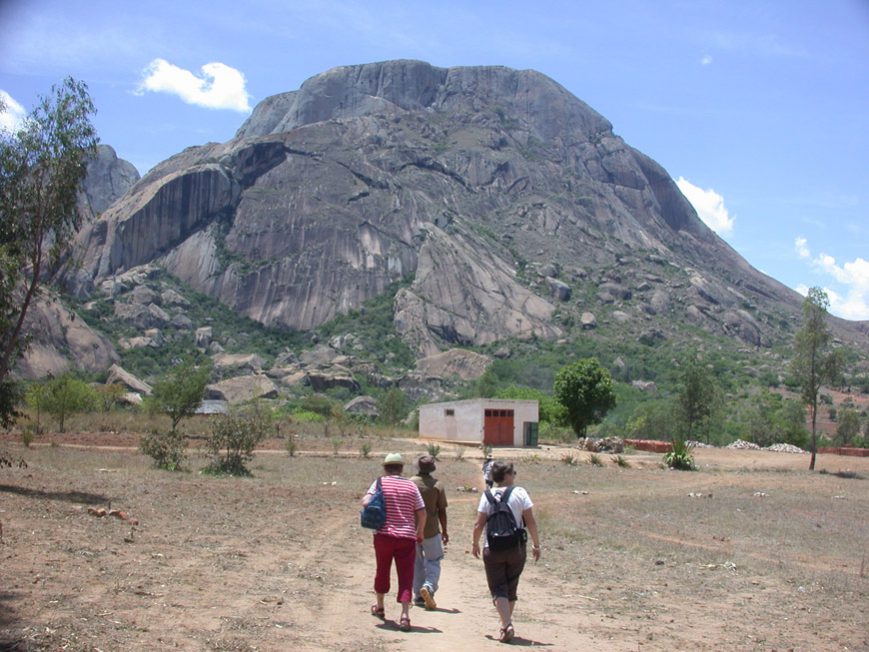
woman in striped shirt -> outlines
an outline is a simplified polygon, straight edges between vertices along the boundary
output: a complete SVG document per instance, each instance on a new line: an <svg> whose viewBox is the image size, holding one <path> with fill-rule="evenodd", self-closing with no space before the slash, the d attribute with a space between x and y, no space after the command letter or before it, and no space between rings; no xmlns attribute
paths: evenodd
<svg viewBox="0 0 869 652"><path fill-rule="evenodd" d="M384 460L384 474L380 479L386 507L386 521L383 527L376 531L373 538L376 560L376 573L374 583L376 602L371 608L371 614L381 619L385 617L384 599L390 588L390 573L393 560L395 561L398 583L397 601L402 604L399 628L403 631L410 631L409 607L411 602L416 548L417 543L422 541L426 517L425 504L416 485L410 479L402 477L403 461L399 453L389 453ZM375 479L362 501L364 507L375 493L377 483Z"/></svg>

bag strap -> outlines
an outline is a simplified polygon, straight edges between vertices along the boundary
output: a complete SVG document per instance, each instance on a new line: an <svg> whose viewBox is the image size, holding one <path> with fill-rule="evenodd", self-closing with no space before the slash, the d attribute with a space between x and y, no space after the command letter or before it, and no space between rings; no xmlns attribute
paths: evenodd
<svg viewBox="0 0 869 652"><path fill-rule="evenodd" d="M382 492L382 485L381 476L378 476L376 480L376 490L378 490Z"/></svg>
<svg viewBox="0 0 869 652"><path fill-rule="evenodd" d="M499 502L506 504L514 487L515 486L511 485L502 493L499 500L496 500L492 492L487 488L484 493L488 501L493 505Z"/></svg>

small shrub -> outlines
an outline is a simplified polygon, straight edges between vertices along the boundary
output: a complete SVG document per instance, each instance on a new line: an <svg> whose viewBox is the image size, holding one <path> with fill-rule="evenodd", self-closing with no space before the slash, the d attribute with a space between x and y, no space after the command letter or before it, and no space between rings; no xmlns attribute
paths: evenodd
<svg viewBox="0 0 869 652"><path fill-rule="evenodd" d="M673 450L664 455L663 461L665 465L671 469L680 470L695 470L696 468L693 457L690 452L690 446L684 440L674 439L672 443Z"/></svg>
<svg viewBox="0 0 869 652"><path fill-rule="evenodd" d="M570 453L566 453L561 457L561 461L566 465L571 466L576 466L578 462L577 457Z"/></svg>
<svg viewBox="0 0 869 652"><path fill-rule="evenodd" d="M371 443L366 441L361 444L360 449L360 453L363 458L369 458L371 451Z"/></svg>
<svg viewBox="0 0 869 652"><path fill-rule="evenodd" d="M290 433L287 438L285 446L287 452L290 457L295 457L297 450L297 442L295 433Z"/></svg>
<svg viewBox="0 0 869 652"><path fill-rule="evenodd" d="M622 455L615 455L610 458L616 465L621 468L629 468L630 465L627 459Z"/></svg>
<svg viewBox="0 0 869 652"><path fill-rule="evenodd" d="M225 474L235 476L249 476L250 472L245 464L252 459L255 446L265 439L268 433L268 423L266 418L257 411L249 414L233 415L223 415L216 417L212 423L212 432L207 441L206 446L213 459L206 468L204 472L214 474Z"/></svg>
<svg viewBox="0 0 869 652"><path fill-rule="evenodd" d="M437 460L440 453L441 449L440 445L433 443L429 443L427 446L427 453Z"/></svg>
<svg viewBox="0 0 869 652"><path fill-rule="evenodd" d="M34 427L28 426L23 429L21 433L21 442L25 447L29 448L35 438L36 430Z"/></svg>
<svg viewBox="0 0 869 652"><path fill-rule="evenodd" d="M177 471L182 469L186 461L186 439L180 432L171 430L166 431L162 430L152 429L149 433L142 437L140 444L140 452L152 458L155 468L171 471Z"/></svg>
<svg viewBox="0 0 869 652"><path fill-rule="evenodd" d="M339 437L332 437L331 442L333 450L333 456L337 457L343 440Z"/></svg>
<svg viewBox="0 0 869 652"><path fill-rule="evenodd" d="M600 456L595 453L591 453L589 460L589 463L594 466L601 467L603 466L603 462Z"/></svg>

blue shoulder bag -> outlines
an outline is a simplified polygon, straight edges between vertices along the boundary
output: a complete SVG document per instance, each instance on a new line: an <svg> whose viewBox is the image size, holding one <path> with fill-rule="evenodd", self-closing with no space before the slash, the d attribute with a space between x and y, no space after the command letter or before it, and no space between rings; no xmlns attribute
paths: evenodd
<svg viewBox="0 0 869 652"><path fill-rule="evenodd" d="M382 528L386 522L386 509L384 496L380 477L378 477L376 483L376 489L371 499L366 506L363 507L360 513L360 518L361 526L367 528L377 530Z"/></svg>

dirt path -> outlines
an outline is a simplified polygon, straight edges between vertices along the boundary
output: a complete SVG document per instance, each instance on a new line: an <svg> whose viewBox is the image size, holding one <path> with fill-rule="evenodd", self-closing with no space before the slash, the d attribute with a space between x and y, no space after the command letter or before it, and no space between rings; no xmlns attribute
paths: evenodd
<svg viewBox="0 0 869 652"><path fill-rule="evenodd" d="M437 611L411 610L412 632L398 631L394 576L385 623L369 615L375 562L370 533L358 525L359 494L380 470L379 457L257 454L251 478L219 478L155 471L144 457L130 450L50 446L16 450L29 461L26 469L5 469L0 485L0 650L179 650L232 652L438 650L506 649L495 640L499 622L487 592L482 562L468 553L478 494L464 489L479 482L479 459L445 457L436 474L448 486L450 543L444 562ZM869 504L867 480L834 475L841 469L869 476L869 459L819 458L827 474L805 472L806 456L726 451L698 452L699 474L681 474L660 470L656 456L633 454L630 469L563 464L558 450L516 451L522 480L532 493L543 542L543 560L527 565L519 589L514 646L571 651L758 650L867 650L866 514ZM139 524L89 515L92 505L127 510Z"/></svg>

